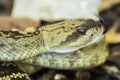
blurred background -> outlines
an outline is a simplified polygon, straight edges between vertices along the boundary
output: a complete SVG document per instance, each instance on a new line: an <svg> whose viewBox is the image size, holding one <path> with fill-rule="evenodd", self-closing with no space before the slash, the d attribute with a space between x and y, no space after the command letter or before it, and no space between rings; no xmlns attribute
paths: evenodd
<svg viewBox="0 0 120 80"><path fill-rule="evenodd" d="M91 18L97 21L99 21L98 17L94 16L97 14L101 16L108 24L108 25L110 28L106 35L105 36L106 42L110 43L109 44L110 57L108 59L111 63L112 64L116 66L119 70L118 69L119 74L117 74L118 79L108 79L108 76L107 79L104 73L101 78L101 76L97 77L100 79L98 80L120 80L120 40L120 0L0 0L0 30L23 30L27 28L28 27L33 27L35 28L61 20L66 19L78 19ZM68 80L71 80L69 77L68 78ZM99 74L102 74L100 71ZM39 80L41 79L37 79L35 80ZM92 80L96 80L98 79L94 79ZM47 80L46 78L45 80ZM78 80L77 78L76 80Z"/></svg>
<svg viewBox="0 0 120 80"><path fill-rule="evenodd" d="M0 16L7 16L11 14L11 12L13 4L13 0L0 0Z"/></svg>

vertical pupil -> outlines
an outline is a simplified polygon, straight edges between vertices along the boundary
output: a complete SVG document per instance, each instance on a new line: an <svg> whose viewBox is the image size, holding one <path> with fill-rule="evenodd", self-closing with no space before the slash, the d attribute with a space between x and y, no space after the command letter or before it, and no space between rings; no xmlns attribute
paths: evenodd
<svg viewBox="0 0 120 80"><path fill-rule="evenodd" d="M86 34L86 30L82 29L78 29L78 34L86 35L84 34Z"/></svg>

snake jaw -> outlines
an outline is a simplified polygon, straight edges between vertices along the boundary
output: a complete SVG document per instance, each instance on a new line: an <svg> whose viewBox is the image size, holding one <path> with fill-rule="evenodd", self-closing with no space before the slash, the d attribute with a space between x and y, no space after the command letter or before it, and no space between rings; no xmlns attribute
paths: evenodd
<svg viewBox="0 0 120 80"><path fill-rule="evenodd" d="M62 53L66 53L73 52L81 48L81 47L68 48L52 48L46 47L46 49L50 52Z"/></svg>
<svg viewBox="0 0 120 80"><path fill-rule="evenodd" d="M99 36L98 34L98 37L97 37L87 44L83 46L70 48L51 48L47 46L44 47L50 52L54 52L59 54L60 53L64 53L62 54L66 53L73 52L80 49L84 47L92 44L95 43L99 42L102 38L103 37L102 32Z"/></svg>

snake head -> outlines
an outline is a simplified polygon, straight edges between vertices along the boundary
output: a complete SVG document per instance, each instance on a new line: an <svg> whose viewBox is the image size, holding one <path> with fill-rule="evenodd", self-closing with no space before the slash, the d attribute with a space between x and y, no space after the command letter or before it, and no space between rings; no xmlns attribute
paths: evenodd
<svg viewBox="0 0 120 80"><path fill-rule="evenodd" d="M102 38L104 30L104 28L102 24L98 22L94 22L96 21L89 19L85 19L87 20L66 20L49 26L44 27L43 34L44 39L44 43L46 48L49 52L64 53L72 52L82 48L89 45L97 42Z"/></svg>

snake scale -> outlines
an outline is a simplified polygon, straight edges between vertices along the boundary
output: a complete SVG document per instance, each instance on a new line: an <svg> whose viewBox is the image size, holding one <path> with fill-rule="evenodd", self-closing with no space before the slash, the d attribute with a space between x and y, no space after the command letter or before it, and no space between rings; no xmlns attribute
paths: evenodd
<svg viewBox="0 0 120 80"><path fill-rule="evenodd" d="M83 19L81 20L65 20L54 24L43 26L37 29L36 31L27 33L28 32L12 31L0 31L0 61L3 62L19 62L27 64L35 65L53 68L62 69L84 69L94 67L99 65L103 63L108 55L107 44L104 40L104 36L103 34L105 30L105 28L104 24L102 24L91 19Z"/></svg>

